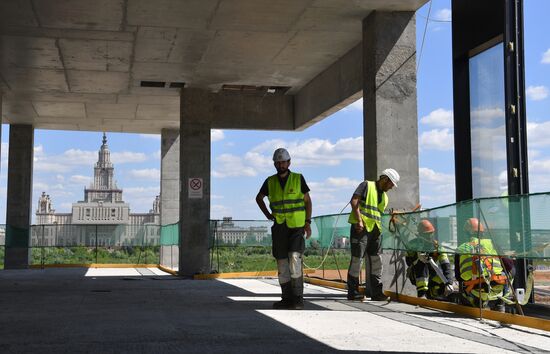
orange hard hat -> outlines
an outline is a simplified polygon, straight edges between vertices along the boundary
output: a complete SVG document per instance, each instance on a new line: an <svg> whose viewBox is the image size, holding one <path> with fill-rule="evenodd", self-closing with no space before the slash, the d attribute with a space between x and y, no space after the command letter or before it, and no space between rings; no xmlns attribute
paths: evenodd
<svg viewBox="0 0 550 354"><path fill-rule="evenodd" d="M464 231L468 233L472 234L485 231L484 228L483 224L479 222L480 221L476 218L469 218L466 222L464 226Z"/></svg>
<svg viewBox="0 0 550 354"><path fill-rule="evenodd" d="M433 225L429 220L425 219L422 219L418 225L417 229L419 233L424 234L431 233L435 232L435 229Z"/></svg>

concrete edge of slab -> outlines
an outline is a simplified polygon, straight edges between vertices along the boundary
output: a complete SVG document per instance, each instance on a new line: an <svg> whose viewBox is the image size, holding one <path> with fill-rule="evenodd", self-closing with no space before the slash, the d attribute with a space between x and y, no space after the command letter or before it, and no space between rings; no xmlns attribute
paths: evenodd
<svg viewBox="0 0 550 354"><path fill-rule="evenodd" d="M409 296L388 291L384 292L394 300L412 305L447 311L465 315L478 319L480 314L479 309L470 307L447 302L426 299ZM483 309L481 313L481 318L498 321L502 323L511 324L543 330L550 331L550 320L542 319L528 316L524 316L506 313L502 313L490 310ZM346 284L338 282L306 277L305 281L315 285L323 286L340 289L346 289Z"/></svg>
<svg viewBox="0 0 550 354"><path fill-rule="evenodd" d="M39 264L29 265L29 269L34 269L55 268L156 268L159 266L156 264L132 264L118 263L110 264L91 263L87 264L47 264L41 265Z"/></svg>

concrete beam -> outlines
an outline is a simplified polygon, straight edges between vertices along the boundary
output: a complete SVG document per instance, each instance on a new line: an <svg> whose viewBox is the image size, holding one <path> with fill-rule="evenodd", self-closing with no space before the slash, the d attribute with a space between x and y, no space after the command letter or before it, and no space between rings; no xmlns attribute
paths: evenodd
<svg viewBox="0 0 550 354"><path fill-rule="evenodd" d="M179 213L180 207L179 203L180 183L180 131L175 129L163 129L161 132L161 201L160 216L161 226L177 223L179 220ZM161 246L160 255L160 259L161 265L173 268L178 265L178 246L171 246Z"/></svg>
<svg viewBox="0 0 550 354"><path fill-rule="evenodd" d="M30 238L31 211L33 160L34 129L32 125L11 125L10 130L8 168L6 226L5 269L17 269L28 268L30 257L30 250L29 246Z"/></svg>
<svg viewBox="0 0 550 354"><path fill-rule="evenodd" d="M272 94L267 93L263 94L232 92L221 92L215 93L207 90L195 88L183 89L181 105L182 112L186 112L186 120L191 123L209 124L212 129L239 129L262 130L294 130L294 97L290 95Z"/></svg>
<svg viewBox="0 0 550 354"><path fill-rule="evenodd" d="M362 65L363 50L361 42L338 60L318 75L306 85L296 94L295 101L295 126L296 130L302 130L308 127L345 107L351 103L362 97L363 82Z"/></svg>
<svg viewBox="0 0 550 354"><path fill-rule="evenodd" d="M416 29L414 12L372 12L363 22L363 50L364 56L363 65L364 71L363 75L364 85L363 93L364 101L364 143L365 179L375 180L382 170L389 167L396 169L400 173L401 179L398 189L389 192L389 207L410 209L419 202L418 147L417 106L416 83Z"/></svg>

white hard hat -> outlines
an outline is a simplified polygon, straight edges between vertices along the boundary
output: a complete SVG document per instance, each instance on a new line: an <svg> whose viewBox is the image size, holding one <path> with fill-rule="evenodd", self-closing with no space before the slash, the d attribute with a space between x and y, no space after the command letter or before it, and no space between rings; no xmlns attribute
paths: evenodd
<svg viewBox="0 0 550 354"><path fill-rule="evenodd" d="M290 155L286 149L282 148L279 148L275 150L273 156L273 161L276 162L287 161L291 160Z"/></svg>
<svg viewBox="0 0 550 354"><path fill-rule="evenodd" d="M393 184L396 188L400 180L400 177L397 171L391 168L389 168L384 170L383 170L381 174L383 176L387 176Z"/></svg>

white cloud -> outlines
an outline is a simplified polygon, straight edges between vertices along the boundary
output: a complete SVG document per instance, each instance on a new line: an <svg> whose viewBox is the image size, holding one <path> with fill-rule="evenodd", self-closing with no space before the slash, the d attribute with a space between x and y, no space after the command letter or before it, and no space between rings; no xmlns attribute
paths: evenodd
<svg viewBox="0 0 550 354"><path fill-rule="evenodd" d="M152 168L154 169L134 169L129 171L129 175L132 177L139 179L154 180L160 180L160 169L156 169Z"/></svg>
<svg viewBox="0 0 550 354"><path fill-rule="evenodd" d="M433 170L428 168L420 167L419 170L419 177L421 181L426 183L447 184L454 184L454 175L437 172Z"/></svg>
<svg viewBox="0 0 550 354"><path fill-rule="evenodd" d="M453 111L443 109L442 107L431 112L426 116L425 116L420 119L420 123L436 127L445 128L453 128Z"/></svg>
<svg viewBox="0 0 550 354"><path fill-rule="evenodd" d="M248 176L248 177L257 175L257 171L254 167L246 166L245 159L235 155L229 154L222 154L216 158L217 165L216 169L212 171L212 176L219 178L231 177Z"/></svg>
<svg viewBox="0 0 550 354"><path fill-rule="evenodd" d="M548 97L548 93L549 93L548 89L544 86L529 86L526 90L526 94L528 99L535 101L543 100L544 99Z"/></svg>
<svg viewBox="0 0 550 354"><path fill-rule="evenodd" d="M88 186L92 181L92 177L88 176L78 175L71 175L69 179L70 182L76 184L80 186L83 185Z"/></svg>
<svg viewBox="0 0 550 354"><path fill-rule="evenodd" d="M303 141L288 142L278 139L268 140L256 146L249 151L245 153L243 157L230 154L223 154L217 157L212 174L216 178L247 176L256 176L259 172L270 171L273 167L272 154L275 149L281 147L287 148L292 158L292 166L298 167L311 166L324 166L328 165L333 166L339 165L344 160L363 160L363 137L356 138L347 138L341 139L333 143L329 140L323 139L310 139Z"/></svg>
<svg viewBox="0 0 550 354"><path fill-rule="evenodd" d="M550 146L550 121L540 123L532 122L528 122L527 125L528 144L530 148L533 147L539 147Z"/></svg>
<svg viewBox="0 0 550 354"><path fill-rule="evenodd" d="M147 187L133 187L123 188L123 194L129 196L133 197L141 195L150 195L155 196L159 194L160 187L158 186L151 186Z"/></svg>
<svg viewBox="0 0 550 354"><path fill-rule="evenodd" d="M38 145L33 148L34 154L35 155L39 155L43 154L44 151L43 146L44 145Z"/></svg>
<svg viewBox="0 0 550 354"><path fill-rule="evenodd" d="M479 108L471 112L471 119L481 126L481 124L485 125L490 124L496 119L504 119L505 113L502 108L496 108Z"/></svg>
<svg viewBox="0 0 550 354"><path fill-rule="evenodd" d="M137 152L124 151L122 152L112 152L111 155L111 161L115 164L132 163L143 162L147 160L147 158L146 154Z"/></svg>
<svg viewBox="0 0 550 354"><path fill-rule="evenodd" d="M444 129L435 129L422 133L419 140L419 146L421 150L429 150L452 151L454 148L454 137L450 129L446 128Z"/></svg>
<svg viewBox="0 0 550 354"><path fill-rule="evenodd" d="M56 181L60 182L64 182L65 181L65 177L63 175L59 174L55 176L56 180Z"/></svg>
<svg viewBox="0 0 550 354"><path fill-rule="evenodd" d="M453 174L448 174L435 171L429 168L419 167L420 193L421 202L424 208L434 207L435 206L453 203L455 200L455 179Z"/></svg>
<svg viewBox="0 0 550 354"><path fill-rule="evenodd" d="M452 13L451 9L445 8L437 11L433 17L433 19L440 21L451 21L452 19Z"/></svg>
<svg viewBox="0 0 550 354"><path fill-rule="evenodd" d="M212 220L213 219L221 220L224 217L230 217L234 214L232 214L232 209L226 206L218 204L212 204L210 211Z"/></svg>
<svg viewBox="0 0 550 354"><path fill-rule="evenodd" d="M545 53L544 51L541 61L541 63L546 64L550 64L550 49L548 49Z"/></svg>
<svg viewBox="0 0 550 354"><path fill-rule="evenodd" d="M139 134L139 137L146 139L159 140L160 142L161 138L161 135L159 134Z"/></svg>
<svg viewBox="0 0 550 354"><path fill-rule="evenodd" d="M223 195L219 195L211 194L210 197L211 200L218 199L224 199L224 196Z"/></svg>
<svg viewBox="0 0 550 354"><path fill-rule="evenodd" d="M217 129L212 129L211 132L211 140L212 142L219 141L224 139L224 134L223 130Z"/></svg>

